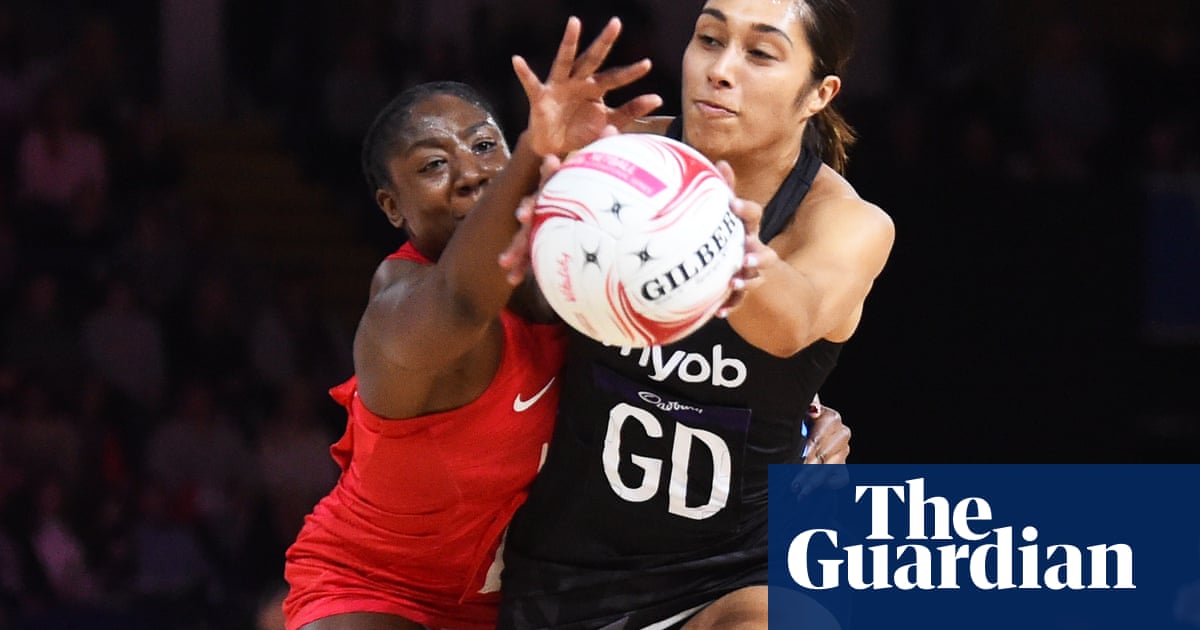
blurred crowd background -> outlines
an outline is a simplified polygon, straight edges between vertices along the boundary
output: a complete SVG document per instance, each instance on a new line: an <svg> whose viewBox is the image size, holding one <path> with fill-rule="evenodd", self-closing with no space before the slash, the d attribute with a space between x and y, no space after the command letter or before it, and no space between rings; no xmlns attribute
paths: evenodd
<svg viewBox="0 0 1200 630"><path fill-rule="evenodd" d="M523 97L509 67L510 54L523 53L544 70L568 14L581 15L592 33L612 13L624 17L626 29L614 62L652 56L656 70L639 88L665 96L664 114L678 112L678 63L699 2L517 0L6 0L0 10L0 628L268 628L282 584L282 554L309 509L337 478L328 450L345 420L325 391L350 375L350 342L375 263L401 242L374 206L358 170L358 142L376 111L400 89L424 79L459 79L476 85L497 103L510 136L524 125ZM1191 0L1124 2L1056 0L856 0L863 29L839 105L861 134L848 174L863 196L889 210L897 225L896 251L867 304L865 320L822 395L854 429L852 462L1199 462L1200 447L1200 6Z"/></svg>

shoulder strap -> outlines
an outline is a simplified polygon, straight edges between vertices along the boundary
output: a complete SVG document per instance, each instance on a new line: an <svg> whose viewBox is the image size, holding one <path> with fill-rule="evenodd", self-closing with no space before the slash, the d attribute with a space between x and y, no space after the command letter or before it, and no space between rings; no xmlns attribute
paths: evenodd
<svg viewBox="0 0 1200 630"><path fill-rule="evenodd" d="M822 163L811 150L802 149L799 159L780 187L764 209L759 237L762 242L766 243L783 231L790 222L798 206L811 187L813 181Z"/></svg>

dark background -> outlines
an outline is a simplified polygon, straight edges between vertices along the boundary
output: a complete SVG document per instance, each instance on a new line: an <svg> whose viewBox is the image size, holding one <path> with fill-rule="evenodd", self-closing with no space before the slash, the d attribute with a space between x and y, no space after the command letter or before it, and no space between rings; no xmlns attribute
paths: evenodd
<svg viewBox="0 0 1200 630"><path fill-rule="evenodd" d="M0 628L267 628L281 584L282 552L336 473L326 451L345 419L323 392L350 374L349 345L374 266L400 239L376 210L358 171L357 146L373 114L397 91L422 79L459 79L475 84L497 102L511 136L524 125L523 98L509 68L509 55L520 52L543 70L569 13L581 15L591 33L612 13L625 17L626 31L614 62L651 55L658 65L641 87L666 97L665 113L677 112L679 59L698 3L543 1L17 0L0 4L0 605ZM1138 3L1057 1L858 0L864 29L838 105L861 134L847 175L864 197L889 211L898 227L895 251L868 301L863 323L821 395L854 428L853 462L1198 462L1200 454L1200 165L1197 138L1200 103L1199 5L1189 0L1149 0Z"/></svg>

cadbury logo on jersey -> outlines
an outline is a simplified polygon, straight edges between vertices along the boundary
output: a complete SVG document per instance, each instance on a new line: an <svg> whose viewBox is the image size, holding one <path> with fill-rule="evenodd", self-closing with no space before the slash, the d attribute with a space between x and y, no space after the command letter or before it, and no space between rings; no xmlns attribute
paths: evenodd
<svg viewBox="0 0 1200 630"><path fill-rule="evenodd" d="M723 344L717 344L712 347L711 357L696 353L676 350L665 358L662 346L652 346L641 349L637 361L638 365L643 368L648 368L648 377L657 382L663 382L673 376L686 383L698 383L709 382L715 386L736 389L745 382L747 374L746 364L739 359L723 357ZM632 347L621 347L619 356L631 356L633 351Z"/></svg>
<svg viewBox="0 0 1200 630"><path fill-rule="evenodd" d="M656 393L644 391L639 391L638 396L642 401L652 405L663 411L691 411L702 415L705 409L690 405L686 405L676 401L664 399Z"/></svg>

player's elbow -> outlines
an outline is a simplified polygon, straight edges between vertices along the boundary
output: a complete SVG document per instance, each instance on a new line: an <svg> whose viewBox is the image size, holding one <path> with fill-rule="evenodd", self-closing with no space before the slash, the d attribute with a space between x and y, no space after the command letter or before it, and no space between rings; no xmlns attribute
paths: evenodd
<svg viewBox="0 0 1200 630"><path fill-rule="evenodd" d="M807 346L796 344L790 344L788 345L774 345L771 347L765 349L767 352L776 358L784 359L792 357L804 349Z"/></svg>
<svg viewBox="0 0 1200 630"><path fill-rule="evenodd" d="M811 342L806 343L776 344L769 348L765 349L768 353L777 358L784 359L792 357L806 348L811 345Z"/></svg>
<svg viewBox="0 0 1200 630"><path fill-rule="evenodd" d="M777 358L788 358L800 352L817 340L806 330L790 329L776 331L766 336L762 343L758 344L759 348Z"/></svg>
<svg viewBox="0 0 1200 630"><path fill-rule="evenodd" d="M801 351L814 341L811 327L796 318L781 316L778 312L772 313L755 312L751 309L740 309L731 314L729 323L744 340L760 350L778 358L788 358Z"/></svg>

